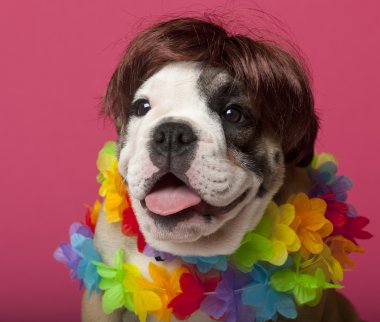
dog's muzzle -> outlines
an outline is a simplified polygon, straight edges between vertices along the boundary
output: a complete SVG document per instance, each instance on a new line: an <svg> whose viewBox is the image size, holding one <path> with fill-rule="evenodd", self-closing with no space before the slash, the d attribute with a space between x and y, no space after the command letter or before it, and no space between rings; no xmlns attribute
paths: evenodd
<svg viewBox="0 0 380 322"><path fill-rule="evenodd" d="M198 140L192 128L188 124L177 122L167 122L159 125L154 129L150 145L151 149L150 157L152 162L156 166L162 171L169 172L169 171L182 176L190 166L190 164L194 157Z"/></svg>
<svg viewBox="0 0 380 322"><path fill-rule="evenodd" d="M152 138L150 144L150 158L152 162L160 170L155 175L155 180L145 199L147 206L151 212L162 216L167 215L171 215L193 206L198 205L201 201L200 196L187 185L188 180L186 174L196 153L198 139L193 130L189 125L182 122L166 122L157 126L152 133Z"/></svg>

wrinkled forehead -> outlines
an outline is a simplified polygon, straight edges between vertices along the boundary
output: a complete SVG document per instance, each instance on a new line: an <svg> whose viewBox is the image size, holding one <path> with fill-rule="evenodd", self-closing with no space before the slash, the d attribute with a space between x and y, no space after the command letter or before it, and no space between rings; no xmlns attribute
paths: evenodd
<svg viewBox="0 0 380 322"><path fill-rule="evenodd" d="M133 101L140 99L148 99L152 105L164 105L168 107L173 107L180 102L195 103L200 100L208 102L217 96L241 97L245 94L243 88L225 71L221 69L204 65L204 64L192 62L179 62L168 64L145 81L136 92Z"/></svg>

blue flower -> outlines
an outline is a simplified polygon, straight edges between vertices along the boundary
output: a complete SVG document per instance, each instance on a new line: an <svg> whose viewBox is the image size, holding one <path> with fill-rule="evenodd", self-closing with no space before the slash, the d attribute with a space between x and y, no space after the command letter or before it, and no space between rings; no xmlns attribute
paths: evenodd
<svg viewBox="0 0 380 322"><path fill-rule="evenodd" d="M244 288L242 295L242 303L244 304L253 306L256 314L256 322L262 322L270 320L277 320L278 313L287 318L294 319L297 315L296 307L292 295L274 290L269 283L271 275L280 268L272 266L267 270L261 265L256 264L253 271L250 274L252 282ZM282 265L281 269L285 267Z"/></svg>
<svg viewBox="0 0 380 322"><path fill-rule="evenodd" d="M221 255L216 256L205 257L199 256L186 256L182 257L183 261L188 263L195 264L200 272L205 273L206 273L212 269L217 269L222 271L226 270L228 265L227 256Z"/></svg>
<svg viewBox="0 0 380 322"><path fill-rule="evenodd" d="M70 228L70 243L62 243L59 248L55 251L54 255L55 259L67 265L70 269L71 277L74 279L79 278L81 288L84 283L88 290L89 296L90 296L93 290L99 291L98 286L100 278L95 265L91 262L96 261L101 261L101 258L93 243L93 234L91 230L88 226L77 223L73 223Z"/></svg>
<svg viewBox="0 0 380 322"><path fill-rule="evenodd" d="M101 278L97 271L97 267L93 263L93 261L101 261L101 258L94 245L92 239L87 238L83 242L81 246L81 252L83 256L78 265L78 275L80 279L82 279L88 291L89 297L94 289L95 289L98 294L99 290L98 286Z"/></svg>

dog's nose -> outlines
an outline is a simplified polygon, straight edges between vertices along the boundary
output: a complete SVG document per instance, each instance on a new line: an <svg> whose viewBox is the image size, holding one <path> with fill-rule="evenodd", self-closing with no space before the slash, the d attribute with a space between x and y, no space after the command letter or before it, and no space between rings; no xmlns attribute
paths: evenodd
<svg viewBox="0 0 380 322"><path fill-rule="evenodd" d="M170 159L174 157L185 156L192 151L197 140L197 138L194 132L190 126L186 124L177 122L167 122L160 125L154 130L153 135L153 141L152 147L155 153L160 155L168 159Z"/></svg>

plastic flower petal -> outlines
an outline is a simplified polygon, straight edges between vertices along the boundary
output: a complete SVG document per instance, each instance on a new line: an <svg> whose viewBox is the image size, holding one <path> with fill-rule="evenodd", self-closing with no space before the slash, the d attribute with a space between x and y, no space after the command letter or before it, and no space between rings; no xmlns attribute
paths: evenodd
<svg viewBox="0 0 380 322"><path fill-rule="evenodd" d="M329 163L329 168L328 166L329 172L333 175L337 174L335 168L331 168L331 164L335 165L336 168L337 164L337 161L335 157L332 154L328 153L321 153L319 154L315 153L313 157L313 159L310 165L313 169L319 169L327 163Z"/></svg>
<svg viewBox="0 0 380 322"><path fill-rule="evenodd" d="M75 234L78 234L86 238L93 238L93 233L89 227L80 223L76 222L70 226L69 235L71 236Z"/></svg>
<svg viewBox="0 0 380 322"><path fill-rule="evenodd" d="M221 273L222 280L218 284L213 294L207 296L201 305L201 310L216 319L224 317L223 321L234 322L243 321L239 318L244 318L248 321L252 321L254 316L252 308L248 307L241 302L241 290L250 280L249 275L230 268L229 269ZM246 316L239 316L244 311Z"/></svg>
<svg viewBox="0 0 380 322"><path fill-rule="evenodd" d="M296 307L291 294L283 293L274 290L269 282L270 274L262 265L255 265L254 269L250 274L252 279L251 283L244 287L242 295L242 300L244 304L253 305L256 316L256 322L262 322L270 320L277 320L278 313L287 318L294 319L297 315Z"/></svg>
<svg viewBox="0 0 380 322"><path fill-rule="evenodd" d="M177 257L177 256L165 252L159 251L150 246L151 245L146 244L145 248L144 248L143 252L146 256L153 257L158 261L163 261L170 262L174 261Z"/></svg>
<svg viewBox="0 0 380 322"><path fill-rule="evenodd" d="M282 270L277 272L271 277L270 282L274 289L280 292L292 292L297 303L301 305L312 302L318 301L321 294L321 290L325 288L341 288L341 286L333 284L326 282L326 279L322 269L317 268L314 275L305 274L299 271L299 260L296 260L296 272L289 269Z"/></svg>
<svg viewBox="0 0 380 322"><path fill-rule="evenodd" d="M218 255L216 256L211 256L207 257L199 256L186 256L182 257L183 261L187 263L195 264L200 272L205 273L209 272L212 269L217 269L222 271L226 270L228 265L227 256L223 255Z"/></svg>
<svg viewBox="0 0 380 322"><path fill-rule="evenodd" d="M140 229L139 230L139 225L136 218L135 214L132 208L130 206L123 210L122 230L123 234L127 236L137 236L138 233ZM131 203L128 194L126 196L128 205L132 204Z"/></svg>
<svg viewBox="0 0 380 322"><path fill-rule="evenodd" d="M148 312L154 312L161 309L162 308L162 304L160 298L155 292L141 289L137 290L134 294L134 298L135 312L139 318L139 322L145 322L147 317Z"/></svg>
<svg viewBox="0 0 380 322"><path fill-rule="evenodd" d="M127 271L124 267L124 252L120 249L115 255L114 264L113 266L109 266L101 262L93 262L97 267L97 273L101 276L101 280L99 284L99 288L104 291L104 296L103 294L102 301L103 311L108 314L119 308L124 306L129 310L133 310L134 308L132 299L132 295L127 288L124 287L124 281L127 275Z"/></svg>
<svg viewBox="0 0 380 322"><path fill-rule="evenodd" d="M180 278L180 283L181 293L174 298L168 305L168 307L173 309L173 313L177 319L184 320L188 318L194 312L199 309L201 304L206 296L205 292L212 292L216 289L217 283L221 280L218 278L209 278L202 282L195 276L190 273L183 273Z"/></svg>
<svg viewBox="0 0 380 322"><path fill-rule="evenodd" d="M124 282L125 286L131 294L134 311L138 317L140 322L145 322L147 317L147 313L154 313L162 307L162 303L160 297L156 293L157 290L146 289L146 288L142 286L140 281L145 281L141 274L137 266L128 263L124 265L127 272Z"/></svg>
<svg viewBox="0 0 380 322"><path fill-rule="evenodd" d="M269 203L262 219L255 231L262 235L265 235L265 231L261 231L262 226L272 225L271 231L268 237L271 240L273 248L273 253L269 261L271 263L279 266L284 264L288 257L288 251L293 252L298 251L301 245L300 241L294 230L289 227L289 225L293 220L295 216L295 211L293 205L289 204L285 204L279 207L272 201Z"/></svg>
<svg viewBox="0 0 380 322"><path fill-rule="evenodd" d="M113 142L107 142L106 144L100 152L98 157L97 166L100 172L98 176L98 180L101 184L99 191L100 196L104 197L104 209L106 213L107 222L117 222L123 220L122 215L124 210L129 207L127 199L127 190L123 179L118 171L118 165L115 152L115 146Z"/></svg>
<svg viewBox="0 0 380 322"><path fill-rule="evenodd" d="M299 193L299 194L291 196L288 201L289 202L294 205L296 211L294 219L291 226L296 232L301 242L301 254L303 258L307 259L310 254L319 254L323 249L323 238L329 236L333 230L333 226L330 221L325 218L326 202L319 198L315 198L309 199L307 195L303 193Z"/></svg>
<svg viewBox="0 0 380 322"><path fill-rule="evenodd" d="M160 298L161 306L157 312L157 317L158 321L170 322L172 311L168 306L171 300L175 298L181 292L180 283L180 276L184 273L189 271L184 267L179 267L175 269L169 274L167 269L154 264L155 263L149 262L149 272L152 279L152 283L144 278L138 278L136 281L139 286L144 289L154 291L156 295Z"/></svg>
<svg viewBox="0 0 380 322"><path fill-rule="evenodd" d="M64 264L68 267L70 268L70 275L72 279L77 279L78 277L78 265L82 257L78 255L76 251L74 249L71 244L64 242L65 243L61 243L59 247L55 250L54 254L54 258L58 261Z"/></svg>
<svg viewBox="0 0 380 322"><path fill-rule="evenodd" d="M124 209L128 207L126 198L127 192L124 182L117 170L116 164L113 171L106 171L104 174L104 180L100 188L99 193L104 199L104 209L106 213L106 217L108 222L117 222L122 220L122 214Z"/></svg>
<svg viewBox="0 0 380 322"><path fill-rule="evenodd" d="M139 251L139 252L143 252L146 246L146 242L144 237L140 229L135 215L133 211L132 207L128 206L124 210L122 216L122 232L127 236L136 236L137 238L137 247ZM130 199L129 201L128 193L126 196L127 200L127 204L130 204Z"/></svg>
<svg viewBox="0 0 380 322"><path fill-rule="evenodd" d="M96 164L99 171L99 173L97 177L97 180L100 184L104 179L103 173L108 170L109 171L113 169L115 164L116 162L117 164L116 149L116 142L112 141L107 141L99 152Z"/></svg>
<svg viewBox="0 0 380 322"><path fill-rule="evenodd" d="M76 279L79 278L78 273L78 266L80 262L84 256L82 252L82 245L85 240L93 237L93 233L89 227L78 223L73 223L70 227L70 243L62 243L56 250L54 254L55 259L67 265L70 269L70 274L72 279ZM83 281L84 280L80 279L80 288L82 285Z"/></svg>
<svg viewBox="0 0 380 322"><path fill-rule="evenodd" d="M98 293L98 285L100 281L100 277L97 272L97 268L93 263L93 261L100 261L101 258L95 247L93 243L93 239L87 238L83 242L81 246L81 252L83 257L80 261L78 265L78 275L83 281L88 290L89 297L95 288Z"/></svg>
<svg viewBox="0 0 380 322"><path fill-rule="evenodd" d="M56 259L66 264L70 269L71 276L73 279L78 278L80 279L80 288L84 282L87 288L90 297L92 292L95 288L97 292L100 279L95 266L92 262L93 260L97 261L101 259L99 254L95 248L93 242L93 234L90 227L77 223L73 223L70 228L70 244L66 243L62 243L56 251L54 255Z"/></svg>
<svg viewBox="0 0 380 322"><path fill-rule="evenodd" d="M271 241L265 236L262 236L254 231L246 234L243 239L238 249L231 257L234 261L237 268L244 272L249 272L252 268L255 263L261 260L269 261L273 255L273 246Z"/></svg>
<svg viewBox="0 0 380 322"><path fill-rule="evenodd" d="M362 229L367 226L369 222L368 218L361 216L357 216L354 209L349 205L340 201L336 201L335 194L327 194L320 197L327 202L326 218L332 222L334 227L333 231L331 235L335 236L337 235L341 235L357 244L356 239L369 239L373 235ZM351 216L353 212L354 216Z"/></svg>
<svg viewBox="0 0 380 322"><path fill-rule="evenodd" d="M99 288L105 291L102 299L103 311L108 314L119 308L124 307L128 310L134 312L138 315L140 322L145 322L148 312L153 312L161 308L161 302L159 297L152 291L141 288L137 283L137 279L141 278L141 274L137 266L128 263L124 264L124 252L120 249L116 254L113 268L107 265L99 262L94 262L97 267L98 272L102 279L99 285Z"/></svg>
<svg viewBox="0 0 380 322"><path fill-rule="evenodd" d="M343 268L338 260L333 256L329 247L325 243L323 249L320 254L311 256L308 260L302 262L301 267L301 271L310 273L314 274L317 268L321 268L326 276L328 281L331 280L336 284L339 284L343 279Z"/></svg>
<svg viewBox="0 0 380 322"><path fill-rule="evenodd" d="M352 189L353 185L353 183L351 179L345 176L339 176L329 185L331 193L335 194L335 200L338 201L342 202L346 201L347 197L347 191Z"/></svg>
<svg viewBox="0 0 380 322"><path fill-rule="evenodd" d="M341 236L333 236L329 241L329 245L331 249L331 253L333 257L337 259L342 267L343 269L347 266L354 268L355 264L348 256L350 253L355 252L360 253L364 253L364 249L356 245L356 244L349 240Z"/></svg>
<svg viewBox="0 0 380 322"><path fill-rule="evenodd" d="M100 210L101 212L102 205L97 199L92 207L88 206L87 207L85 218L86 225L90 227L93 233L94 233L96 224L99 216Z"/></svg>
<svg viewBox="0 0 380 322"><path fill-rule="evenodd" d="M356 239L368 239L372 238L372 234L362 229L369 224L369 219L365 217L361 216L353 217L347 216L343 224L334 228L333 235L341 235L346 238L357 244Z"/></svg>

